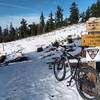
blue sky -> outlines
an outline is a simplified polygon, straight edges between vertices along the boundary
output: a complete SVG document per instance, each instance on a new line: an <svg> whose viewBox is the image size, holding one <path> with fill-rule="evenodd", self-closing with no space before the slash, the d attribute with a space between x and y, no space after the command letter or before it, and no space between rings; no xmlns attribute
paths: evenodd
<svg viewBox="0 0 100 100"><path fill-rule="evenodd" d="M59 5L64 9L64 13L63 11L65 17L70 15L68 14L70 13L69 10L70 7L72 2L75 1L76 1L76 2L78 5L78 7L80 11L81 12L86 10L88 6L89 6L95 2L97 1L95 0L0 0L0 26L5 27L7 24L8 26L11 21L15 27L19 25L20 24L20 20L23 18L25 18L28 22L29 23L34 22L38 23L39 21L39 17L42 11L43 11L46 18L47 18L47 17L50 11L51 12L52 10L53 14L54 14L56 10L57 5Z"/></svg>

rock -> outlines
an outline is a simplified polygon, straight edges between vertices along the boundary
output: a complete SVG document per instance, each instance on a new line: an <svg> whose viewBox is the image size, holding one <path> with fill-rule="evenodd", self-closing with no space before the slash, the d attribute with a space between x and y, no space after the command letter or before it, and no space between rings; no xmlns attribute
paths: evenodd
<svg viewBox="0 0 100 100"><path fill-rule="evenodd" d="M43 50L42 46L41 48L40 46L38 49L37 47L37 52L42 52Z"/></svg>

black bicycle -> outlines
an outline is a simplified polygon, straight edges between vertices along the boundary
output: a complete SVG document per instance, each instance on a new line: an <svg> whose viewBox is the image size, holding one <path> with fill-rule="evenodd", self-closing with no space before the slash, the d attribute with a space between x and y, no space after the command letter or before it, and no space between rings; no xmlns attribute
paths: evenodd
<svg viewBox="0 0 100 100"><path fill-rule="evenodd" d="M84 67L81 63L81 57L79 56L74 56L68 52L71 51L72 51L72 47L70 47L59 45L63 48L65 49L62 52L62 54L60 58L58 58L55 60L53 70L54 68L54 74L57 80L60 81L64 80L66 75L67 70L65 69L68 68L66 69L70 68L71 76L69 83L68 87L69 85L70 87L72 80L73 79L74 79L76 84L76 87L78 91L82 98L84 98L86 100L99 100L100 96L100 77L97 71L93 67L89 66L88 66L84 64ZM70 57L77 60L77 63L75 65L71 65L71 63L69 59Z"/></svg>

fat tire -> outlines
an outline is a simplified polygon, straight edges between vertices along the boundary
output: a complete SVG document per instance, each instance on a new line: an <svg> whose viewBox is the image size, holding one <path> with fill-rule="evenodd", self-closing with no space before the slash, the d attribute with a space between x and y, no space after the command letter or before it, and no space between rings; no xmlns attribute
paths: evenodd
<svg viewBox="0 0 100 100"><path fill-rule="evenodd" d="M89 67L83 67L78 70L77 69L76 80L76 87L79 93L84 100L100 100L100 78L99 73L96 71L97 70L92 67L88 66ZM88 72L96 73L96 79L98 80L99 90L99 91L98 95L97 95L93 98L86 97L82 91L79 87L79 83L78 78L80 77L79 74L79 73L83 71L85 72L89 71Z"/></svg>
<svg viewBox="0 0 100 100"><path fill-rule="evenodd" d="M53 70L54 72L55 78L59 81L63 81L65 79L66 73L66 66L64 60L56 60L54 64ZM56 70L61 64L62 66L62 68L64 71L62 75L62 77L59 77L57 74Z"/></svg>

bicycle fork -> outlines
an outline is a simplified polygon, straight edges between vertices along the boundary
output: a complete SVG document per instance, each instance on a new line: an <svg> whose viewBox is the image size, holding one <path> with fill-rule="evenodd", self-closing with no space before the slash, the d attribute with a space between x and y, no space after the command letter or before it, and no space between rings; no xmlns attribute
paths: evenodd
<svg viewBox="0 0 100 100"><path fill-rule="evenodd" d="M72 80L74 79L76 81L76 78L75 78L77 73L76 72L77 72L77 67L71 69L71 77L70 80L68 81L68 85L67 86L71 86ZM68 60L68 63L69 65L68 65L71 68L70 64L69 64L69 60ZM79 60L77 64L79 64ZM67 58L68 59L68 58ZM78 66L78 65L77 65Z"/></svg>
<svg viewBox="0 0 100 100"><path fill-rule="evenodd" d="M66 86L71 86L72 79L74 79L73 70L71 73L71 78L68 82L68 85ZM65 64L68 64L68 66L70 69L71 70L72 70L71 67L70 63L68 58L66 56Z"/></svg>
<svg viewBox="0 0 100 100"><path fill-rule="evenodd" d="M68 83L67 87L68 85L68 87L71 86L72 80L75 79L75 75L76 71L72 76L71 74L71 77L69 81L67 81Z"/></svg>

